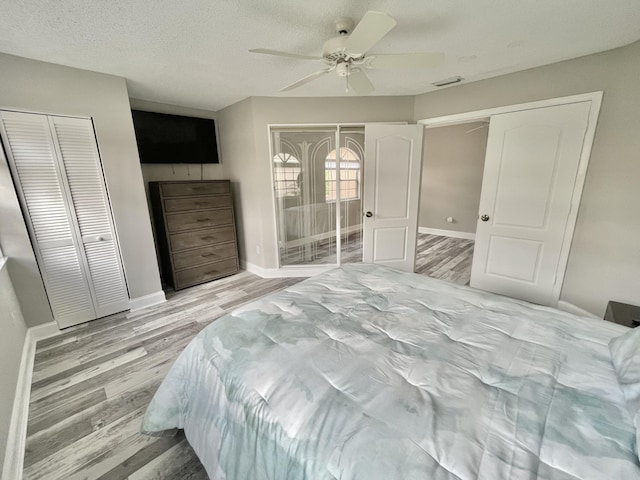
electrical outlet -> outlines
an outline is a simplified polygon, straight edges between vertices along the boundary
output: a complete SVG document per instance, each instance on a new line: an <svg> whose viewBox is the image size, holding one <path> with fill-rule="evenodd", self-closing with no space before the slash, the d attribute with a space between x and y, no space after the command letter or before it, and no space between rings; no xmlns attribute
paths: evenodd
<svg viewBox="0 0 640 480"><path fill-rule="evenodd" d="M261 249L260 245L256 245L255 249L257 254L260 255L261 253Z"/></svg>

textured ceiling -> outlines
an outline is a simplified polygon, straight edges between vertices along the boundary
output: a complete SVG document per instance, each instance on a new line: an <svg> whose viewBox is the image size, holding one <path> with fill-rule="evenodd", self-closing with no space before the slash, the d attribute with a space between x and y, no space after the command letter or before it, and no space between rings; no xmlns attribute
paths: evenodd
<svg viewBox="0 0 640 480"><path fill-rule="evenodd" d="M324 63L258 55L247 52L252 48L268 48L319 56L323 42L334 35L334 20L347 15L357 21L369 10L387 12L399 23L371 52L380 53L440 51L446 54L445 63L434 69L366 72L376 87L375 95L411 95L433 90L431 82L459 74L468 82L619 47L640 39L640 0L427 0L349 1L255 0L3 0L0 15L0 52L126 77L131 97L160 102L216 110L250 96L329 96L352 95L344 93L344 80L331 73L292 92L278 93L279 89L323 67Z"/></svg>

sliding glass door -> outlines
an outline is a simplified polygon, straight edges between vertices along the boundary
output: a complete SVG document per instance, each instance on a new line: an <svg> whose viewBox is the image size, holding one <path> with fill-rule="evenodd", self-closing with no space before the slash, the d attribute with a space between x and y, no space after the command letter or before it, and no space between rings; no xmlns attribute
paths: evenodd
<svg viewBox="0 0 640 480"><path fill-rule="evenodd" d="M347 261L362 261L361 243L362 223L361 199L362 193L361 181L363 160L364 128L332 126L312 127L302 126L298 127L272 127L272 164L280 266L305 265L338 265Z"/></svg>

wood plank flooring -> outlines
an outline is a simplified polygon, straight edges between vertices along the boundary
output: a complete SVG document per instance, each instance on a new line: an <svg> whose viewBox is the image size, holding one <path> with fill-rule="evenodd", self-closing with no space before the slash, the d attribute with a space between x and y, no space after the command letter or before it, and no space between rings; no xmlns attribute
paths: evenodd
<svg viewBox="0 0 640 480"><path fill-rule="evenodd" d="M65 330L61 335L37 343L31 392L24 470L24 479L207 479L206 474L182 434L174 438L152 438L138 433L142 416L152 396L176 357L196 334L211 322L240 305L295 283L301 279L263 279L245 271L237 275L181 291L168 293L166 303L137 312L118 314Z"/></svg>
<svg viewBox="0 0 640 480"><path fill-rule="evenodd" d="M415 272L421 274L462 285L469 285L474 244L473 240L456 238L427 234L418 234Z"/></svg>
<svg viewBox="0 0 640 480"><path fill-rule="evenodd" d="M416 254L416 272L455 283L464 285L469 283L474 242L473 240L462 239L428 234L418 234ZM304 247L298 247L287 252L281 251L284 265L313 264L323 264L336 263L336 253L335 243L329 239L325 241L313 243L310 247L309 259L304 259ZM362 239L359 231L343 237L341 248L341 258L342 264L362 262Z"/></svg>
<svg viewBox="0 0 640 480"><path fill-rule="evenodd" d="M296 283L302 279L263 279L246 272L178 292L168 292L166 303L133 313L127 312L67 329L60 335L37 342L33 375L23 479L99 479L103 480L208 479L203 468L182 433L172 438L147 437L138 433L142 417L152 396L177 356L197 333L217 318L243 304ZM463 284L468 283L473 245L473 241L419 234L417 272Z"/></svg>

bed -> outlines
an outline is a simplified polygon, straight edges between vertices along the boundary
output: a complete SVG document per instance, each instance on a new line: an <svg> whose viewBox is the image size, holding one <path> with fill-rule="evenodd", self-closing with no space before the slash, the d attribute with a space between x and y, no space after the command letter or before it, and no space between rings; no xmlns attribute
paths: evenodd
<svg viewBox="0 0 640 480"><path fill-rule="evenodd" d="M612 323L594 320L375 265L353 264L314 277L243 307L209 325L183 351L155 395L143 419L142 433L163 436L181 428L212 479L368 479L592 479L640 479L634 419L614 371L608 345L611 339L626 333L629 329Z"/></svg>

